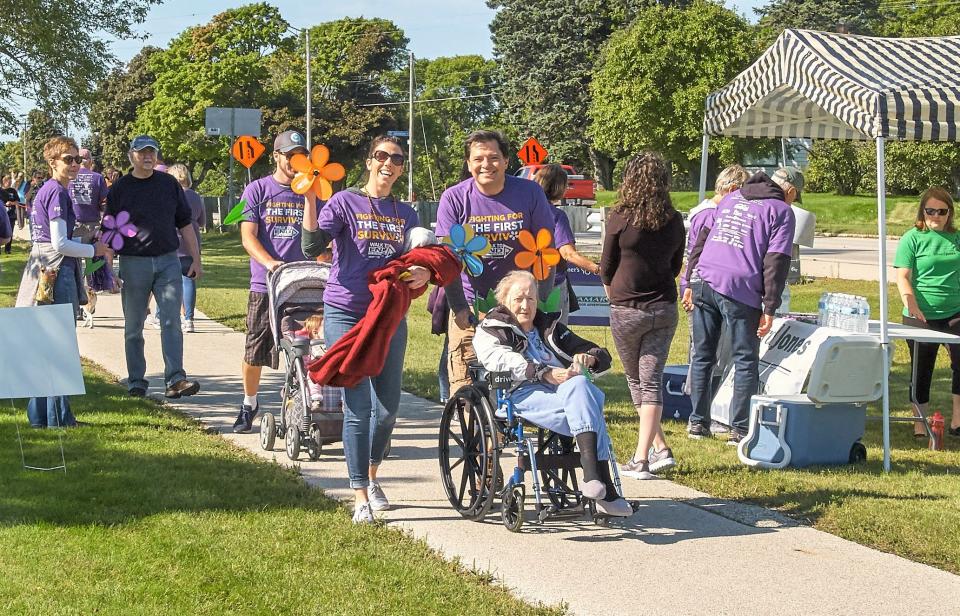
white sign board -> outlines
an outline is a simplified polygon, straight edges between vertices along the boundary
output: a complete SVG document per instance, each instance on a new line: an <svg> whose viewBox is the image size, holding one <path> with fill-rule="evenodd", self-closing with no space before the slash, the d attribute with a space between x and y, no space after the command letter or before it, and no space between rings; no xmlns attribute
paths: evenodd
<svg viewBox="0 0 960 616"><path fill-rule="evenodd" d="M0 309L0 398L22 398L67 395L83 395L85 391L75 327L76 323L71 304Z"/></svg>
<svg viewBox="0 0 960 616"><path fill-rule="evenodd" d="M261 111L257 109L207 107L205 111L205 128L207 136L228 136L233 137L243 135L249 135L259 138L261 131Z"/></svg>

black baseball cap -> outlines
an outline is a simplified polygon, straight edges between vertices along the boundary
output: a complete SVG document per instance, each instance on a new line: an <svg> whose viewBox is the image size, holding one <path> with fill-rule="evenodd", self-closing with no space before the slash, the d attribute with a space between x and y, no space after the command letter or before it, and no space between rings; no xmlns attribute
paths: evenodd
<svg viewBox="0 0 960 616"><path fill-rule="evenodd" d="M160 151L160 147L157 141L153 137L146 135L138 135L130 142L130 151L140 151L149 148L153 148L159 153Z"/></svg>
<svg viewBox="0 0 960 616"><path fill-rule="evenodd" d="M308 151L305 137L297 131L291 130L280 133L276 138L274 144L274 151L285 153L295 150L303 150L305 154Z"/></svg>

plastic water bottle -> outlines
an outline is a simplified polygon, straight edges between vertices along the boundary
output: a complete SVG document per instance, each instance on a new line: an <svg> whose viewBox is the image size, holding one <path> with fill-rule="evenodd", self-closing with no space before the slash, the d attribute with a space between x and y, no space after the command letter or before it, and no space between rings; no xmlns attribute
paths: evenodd
<svg viewBox="0 0 960 616"><path fill-rule="evenodd" d="M869 329L870 311L870 306L868 300L864 297L860 297L861 305L860 315L861 319L861 333L868 333Z"/></svg>
<svg viewBox="0 0 960 616"><path fill-rule="evenodd" d="M822 293L818 303L818 324L822 327L827 327L827 302L829 294L830 293Z"/></svg>
<svg viewBox="0 0 960 616"><path fill-rule="evenodd" d="M791 294L789 285L785 285L781 297L781 303L775 312L776 316L781 316L786 315L790 312Z"/></svg>
<svg viewBox="0 0 960 616"><path fill-rule="evenodd" d="M945 425L945 420L940 411L936 411L930 419L930 428L934 438L930 440L929 448L935 450L943 450L944 446L943 440Z"/></svg>

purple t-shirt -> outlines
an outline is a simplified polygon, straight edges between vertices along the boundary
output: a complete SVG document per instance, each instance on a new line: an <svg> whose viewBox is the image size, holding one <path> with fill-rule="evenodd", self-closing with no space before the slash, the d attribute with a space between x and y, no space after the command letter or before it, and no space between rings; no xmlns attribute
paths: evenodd
<svg viewBox="0 0 960 616"><path fill-rule="evenodd" d="M553 232L554 246L558 249L566 245L575 245L575 237L568 216L565 211L555 206L553 212L555 219L555 224ZM564 284L567 278L567 262L562 257L555 271L554 285L557 286Z"/></svg>
<svg viewBox="0 0 960 616"><path fill-rule="evenodd" d="M339 192L323 205L318 215L318 227L332 236L333 251L331 272L324 293L324 302L342 310L361 314L366 312L372 299L367 280L369 273L384 266L402 251L406 231L419 225L416 211L409 205L394 198L372 199L360 193L350 190Z"/></svg>
<svg viewBox="0 0 960 616"><path fill-rule="evenodd" d="M448 236L453 224L470 224L477 235L484 235L492 245L490 251L482 257L484 269L480 276L472 277L465 272L461 275L465 297L470 304L476 296L486 297L506 273L517 269L514 260L516 252L524 250L518 239L520 229L526 229L535 235L542 228L553 230L555 226L554 209L537 183L521 178L507 175L503 190L495 196L487 196L480 192L472 177L447 189L441 197L438 208L435 232L438 238Z"/></svg>
<svg viewBox="0 0 960 616"><path fill-rule="evenodd" d="M305 260L301 246L301 232L305 201L304 197L293 192L289 185L282 185L270 175L248 184L240 199L247 201L243 220L257 225L257 237L266 252L276 259L285 263ZM266 293L266 268L251 257L250 262L251 282L250 291Z"/></svg>
<svg viewBox="0 0 960 616"><path fill-rule="evenodd" d="M191 223L196 235L199 250L200 234L200 229L203 225L205 221L205 212L202 199L196 192L188 188L184 190L184 195L191 210ZM179 257L190 256L183 243L182 235L179 229L177 231L180 242L177 253Z"/></svg>
<svg viewBox="0 0 960 616"><path fill-rule="evenodd" d="M697 270L702 278L714 291L742 303L759 309L764 291L763 272L763 258L769 252L791 255L795 223L795 217L789 205L777 199L750 200L743 197L740 191L736 191L723 198L716 208L714 223L698 262Z"/></svg>
<svg viewBox="0 0 960 616"><path fill-rule="evenodd" d="M68 189L72 198L74 211L78 222L85 223L92 222L99 223L101 218L101 209L106 200L108 189L105 180L101 174L81 167L76 179L69 183Z"/></svg>
<svg viewBox="0 0 960 616"><path fill-rule="evenodd" d="M688 217L689 225L684 253L685 259L688 259L698 237L703 229L712 229L714 222L716 210L716 204L710 199L706 199L697 206L690 210ZM681 271L679 282L679 289L681 293L685 290L689 283L699 280L699 274L693 271L691 280L687 280L686 273L686 266Z"/></svg>
<svg viewBox="0 0 960 616"><path fill-rule="evenodd" d="M76 219L69 191L52 177L42 185L34 198L31 214L32 238L33 243L51 243L50 221L61 217L66 222L67 238L71 240Z"/></svg>

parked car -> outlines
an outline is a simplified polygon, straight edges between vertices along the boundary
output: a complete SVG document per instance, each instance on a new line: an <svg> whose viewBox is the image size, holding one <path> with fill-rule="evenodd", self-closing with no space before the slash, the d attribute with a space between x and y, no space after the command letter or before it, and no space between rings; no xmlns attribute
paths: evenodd
<svg viewBox="0 0 960 616"><path fill-rule="evenodd" d="M561 165L568 175L568 188L564 195L562 205L571 205L592 206L596 204L595 185L593 180L585 178L582 174L578 174L572 165ZM519 177L532 180L536 171L547 165L541 164L523 166L516 174Z"/></svg>

